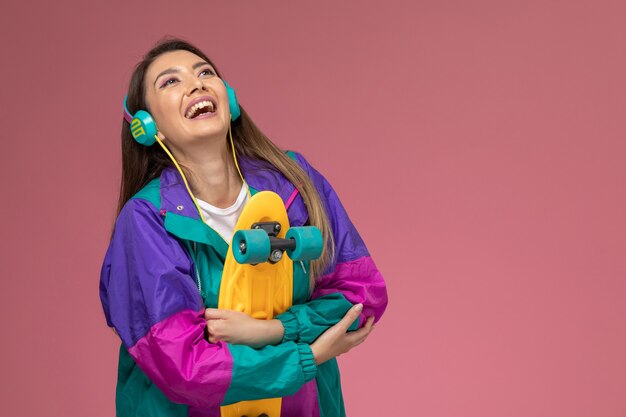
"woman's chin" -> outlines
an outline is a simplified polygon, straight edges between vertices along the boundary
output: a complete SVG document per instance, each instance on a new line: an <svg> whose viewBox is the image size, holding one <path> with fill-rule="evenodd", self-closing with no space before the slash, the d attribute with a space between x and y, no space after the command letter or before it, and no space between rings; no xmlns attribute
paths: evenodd
<svg viewBox="0 0 626 417"><path fill-rule="evenodd" d="M205 125L197 125L192 129L188 129L188 136L191 141L204 140L208 138L218 138L223 139L227 135L228 129L228 125L224 126L216 123L217 124Z"/></svg>
<svg viewBox="0 0 626 417"><path fill-rule="evenodd" d="M199 145L209 143L222 143L227 136L227 130L222 131L215 131L199 133L195 133L192 135L188 136L188 139L184 142L192 146Z"/></svg>

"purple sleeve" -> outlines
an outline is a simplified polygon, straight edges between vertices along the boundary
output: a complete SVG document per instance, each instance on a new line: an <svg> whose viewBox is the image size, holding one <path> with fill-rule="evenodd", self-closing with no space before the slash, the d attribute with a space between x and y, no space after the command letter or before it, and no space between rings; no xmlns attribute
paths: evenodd
<svg viewBox="0 0 626 417"><path fill-rule="evenodd" d="M308 342L312 341L327 328L338 322L353 304L362 303L364 307L359 320L359 326L370 316L374 316L376 322L380 319L386 308L388 300L385 282L370 255L363 240L350 220L346 211L331 185L301 154L295 153L297 159L312 180L322 200L329 219L335 242L335 257L322 276L318 279L310 302L295 306L276 318L281 320L285 328L285 336L283 340L292 340Z"/></svg>
<svg viewBox="0 0 626 417"><path fill-rule="evenodd" d="M230 383L233 364L228 345L223 343L211 344L204 338L204 307L194 281L193 262L180 243L165 231L162 217L151 203L141 199L132 199L125 206L117 219L114 232L101 270L100 295L108 325L115 328L129 353L145 374L173 401L198 406L213 406L221 403Z"/></svg>

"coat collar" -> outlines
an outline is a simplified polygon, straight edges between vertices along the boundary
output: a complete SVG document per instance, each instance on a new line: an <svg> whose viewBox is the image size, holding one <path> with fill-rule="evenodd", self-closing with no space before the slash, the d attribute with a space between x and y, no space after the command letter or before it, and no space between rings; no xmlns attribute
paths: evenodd
<svg viewBox="0 0 626 417"><path fill-rule="evenodd" d="M181 238L211 245L224 257L228 249L228 243L213 229L203 222L178 170L173 167L167 167L162 172L160 178L161 215L165 216L165 226L168 231ZM275 168L269 163L239 156L238 160L239 166L245 181L248 185L252 194L261 191L272 191L276 193L286 202L296 188Z"/></svg>
<svg viewBox="0 0 626 417"><path fill-rule="evenodd" d="M239 156L238 161L243 178L250 188L251 193L254 194L259 191L272 191L278 194L282 199L286 203L296 187L286 179L283 174L267 162L255 160ZM174 213L178 215L201 221L200 216L193 201L186 188L183 180L177 169L173 167L167 167L162 172L160 178L161 214Z"/></svg>
<svg viewBox="0 0 626 417"><path fill-rule="evenodd" d="M160 178L161 214L171 213L197 220L201 220L200 216L179 172L173 167L167 167L162 172Z"/></svg>

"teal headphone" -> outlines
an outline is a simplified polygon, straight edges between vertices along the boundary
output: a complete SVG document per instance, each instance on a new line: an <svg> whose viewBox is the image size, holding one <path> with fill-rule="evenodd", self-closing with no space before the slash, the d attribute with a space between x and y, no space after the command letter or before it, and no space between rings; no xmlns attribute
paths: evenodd
<svg viewBox="0 0 626 417"><path fill-rule="evenodd" d="M130 114L127 107L127 96L124 97L124 117L131 127L131 133L134 139L140 144L147 146L153 145L156 141L155 137L157 133L157 127L155 122L150 113L144 110L139 110L133 115ZM228 98L231 117L232 121L236 120L241 114L240 108L236 98L235 91L223 80L222 80L226 88Z"/></svg>

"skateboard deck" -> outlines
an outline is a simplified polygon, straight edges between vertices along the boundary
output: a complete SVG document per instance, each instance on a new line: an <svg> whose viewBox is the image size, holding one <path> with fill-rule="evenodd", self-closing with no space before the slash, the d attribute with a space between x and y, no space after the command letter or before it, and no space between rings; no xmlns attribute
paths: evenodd
<svg viewBox="0 0 626 417"><path fill-rule="evenodd" d="M218 308L243 312L257 319L269 320L286 311L292 304L293 282L293 259L316 259L321 252L321 234L317 228L311 227L290 228L287 212L280 196L273 192L261 191L252 196L244 208L236 224L232 242L226 257L219 294ZM265 415L264 417L280 417L282 398L271 398L251 401L244 401L221 407L221 417L255 417ZM290 256L283 256L285 250ZM293 250L294 244L300 247ZM287 244L291 249L284 249Z"/></svg>

